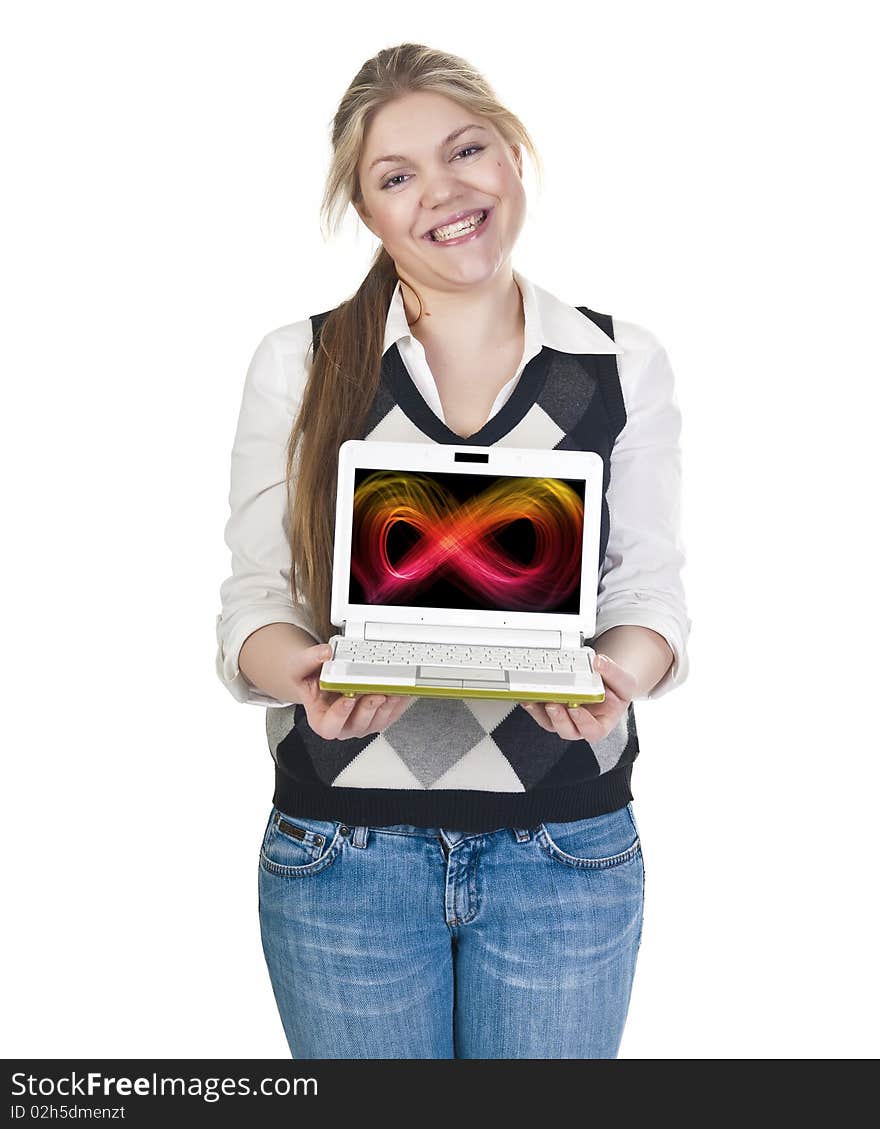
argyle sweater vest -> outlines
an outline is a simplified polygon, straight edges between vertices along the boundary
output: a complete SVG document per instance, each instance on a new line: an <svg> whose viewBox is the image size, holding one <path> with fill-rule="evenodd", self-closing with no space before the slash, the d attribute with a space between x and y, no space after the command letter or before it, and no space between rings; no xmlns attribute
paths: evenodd
<svg viewBox="0 0 880 1129"><path fill-rule="evenodd" d="M417 698L395 722L380 733L340 740L326 740L313 732L302 704L266 708L266 731L275 766L274 805L287 814L375 827L400 823L478 832L507 827L532 827L543 821L571 821L619 809L632 799L629 779L639 746L632 702L614 730L600 741L567 740L543 729L519 704L489 699ZM353 437L371 440L526 447L597 452L604 462L599 555L600 571L605 558L610 519L607 503L612 448L627 419L615 354L572 355L546 347L528 362L505 405L476 433L464 440L445 425L421 396L395 344L384 354L379 385L361 434ZM613 339L613 318L579 306L579 310ZM326 312L311 318L315 347Z"/></svg>

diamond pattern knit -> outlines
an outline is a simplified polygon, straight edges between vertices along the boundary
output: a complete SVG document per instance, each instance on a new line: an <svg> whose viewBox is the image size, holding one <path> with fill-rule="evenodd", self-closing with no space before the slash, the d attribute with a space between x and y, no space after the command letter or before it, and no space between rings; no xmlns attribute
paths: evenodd
<svg viewBox="0 0 880 1129"><path fill-rule="evenodd" d="M475 831L577 819L617 809L632 799L629 780L639 747L633 703L612 732L602 741L566 740L541 728L519 705L504 700L417 698L393 724L378 734L344 740L327 740L313 733L302 704L266 710L267 737L276 766L274 804L291 814L377 826L401 823ZM525 367L507 402L479 431L465 440L450 430L423 400L394 344L384 355L380 383L360 439L370 440L596 451L604 462L599 561L604 562L609 530L608 492L611 450L627 418L614 354L571 355L545 346ZM577 308L613 339L613 318L582 307ZM311 317L316 343L326 313Z"/></svg>

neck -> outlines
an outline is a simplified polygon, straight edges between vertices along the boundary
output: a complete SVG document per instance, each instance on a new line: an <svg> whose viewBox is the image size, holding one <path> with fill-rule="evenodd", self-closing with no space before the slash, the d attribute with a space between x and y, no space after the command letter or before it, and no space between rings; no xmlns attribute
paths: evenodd
<svg viewBox="0 0 880 1129"><path fill-rule="evenodd" d="M432 290L399 274L407 320L413 335L426 349L430 347L448 350L460 342L470 352L507 346L514 340L522 340L525 324L522 295L511 271L495 276L487 283L462 291ZM422 304L422 312L419 318L419 298Z"/></svg>

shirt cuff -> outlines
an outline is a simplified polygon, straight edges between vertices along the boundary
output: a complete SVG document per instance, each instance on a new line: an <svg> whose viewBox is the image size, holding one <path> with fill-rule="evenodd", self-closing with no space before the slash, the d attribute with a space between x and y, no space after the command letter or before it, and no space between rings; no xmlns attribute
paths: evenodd
<svg viewBox="0 0 880 1129"><path fill-rule="evenodd" d="M657 684L642 698L655 700L683 684L689 674L689 660L686 642L690 632L691 620L687 620L685 630L673 619L645 608L629 608L618 607L604 614L600 612L597 616L595 632L591 645L600 635L616 626L631 625L648 628L663 636L673 652L673 661L669 669Z"/></svg>
<svg viewBox="0 0 880 1129"><path fill-rule="evenodd" d="M284 707L295 703L281 701L257 689L239 669L238 660L241 648L248 636L258 629L271 623L286 622L305 630L319 643L310 624L289 607L283 607L271 612L262 607L259 612L237 618L231 630L227 633L221 630L223 619L222 613L216 616L216 629L217 649L215 663L216 675L238 702L268 707Z"/></svg>

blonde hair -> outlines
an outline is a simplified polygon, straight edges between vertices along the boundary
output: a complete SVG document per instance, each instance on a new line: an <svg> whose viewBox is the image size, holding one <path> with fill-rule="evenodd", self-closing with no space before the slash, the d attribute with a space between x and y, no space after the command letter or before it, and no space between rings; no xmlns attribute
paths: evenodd
<svg viewBox="0 0 880 1129"><path fill-rule="evenodd" d="M305 600L310 609L313 626L323 642L337 632L329 617L330 611L338 449L347 438L360 438L380 380L385 327L390 301L398 280L395 263L383 246L379 246L366 277L353 295L325 316L309 370L300 410L293 424L287 450L287 489L288 533L292 557L291 592L294 601ZM332 157L321 207L322 221L335 233L349 205L363 203L358 170L366 135L377 111L407 92L426 91L442 94L493 124L507 144L525 147L541 177L541 161L523 122L499 102L487 80L462 58L419 44L406 43L383 49L362 65L344 94L331 124Z"/></svg>

